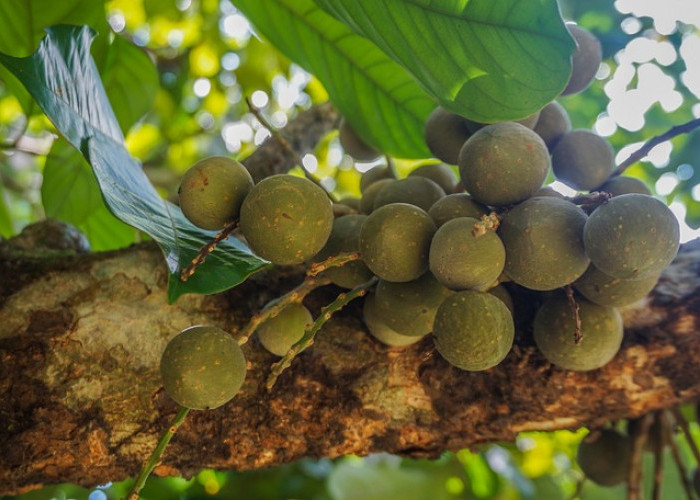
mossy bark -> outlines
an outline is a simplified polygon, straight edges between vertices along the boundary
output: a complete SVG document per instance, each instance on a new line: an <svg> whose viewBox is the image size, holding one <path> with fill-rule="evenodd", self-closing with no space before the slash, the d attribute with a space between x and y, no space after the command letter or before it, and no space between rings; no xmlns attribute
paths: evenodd
<svg viewBox="0 0 700 500"><path fill-rule="evenodd" d="M435 351L431 338L404 349L386 348L367 335L361 320L361 303L352 303L324 327L313 347L299 357L270 392L263 385L275 357L265 352L255 338L244 347L249 373L241 393L224 407L209 412L193 411L171 444L155 473L191 475L203 467L249 469L272 466L304 457L334 457L348 453L365 454L379 450L411 456L429 456L485 442L512 439L517 432L596 426L608 420L630 417L700 398L700 328L700 241L686 245L650 296L641 303L625 310L626 332L622 351L605 368L581 374L552 367L534 348L530 330L533 296L515 296L519 321L515 348L497 368L472 374L449 366ZM89 486L133 476L178 408L163 392L158 373L158 359L167 341L181 329L194 324L217 325L235 334L255 310L302 280L300 269L274 270L259 274L228 293L208 297L188 295L169 307L165 289L167 274L159 251L148 244L117 252L55 257L3 252L0 263L0 389L0 494L10 494L47 484L67 481ZM331 286L316 290L306 301L315 313L339 291Z"/></svg>

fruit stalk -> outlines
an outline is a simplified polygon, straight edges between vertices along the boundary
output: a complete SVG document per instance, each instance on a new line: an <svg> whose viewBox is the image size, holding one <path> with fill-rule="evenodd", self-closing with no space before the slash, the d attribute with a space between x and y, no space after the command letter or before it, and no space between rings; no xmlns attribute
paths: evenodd
<svg viewBox="0 0 700 500"><path fill-rule="evenodd" d="M127 496L127 500L138 500L140 492L144 485L146 480L149 476L159 461L168 444L189 413L190 409L181 406L168 428L160 437L156 447L151 454L141 470L132 487Z"/></svg>
<svg viewBox="0 0 700 500"><path fill-rule="evenodd" d="M206 257L214 251L219 243L229 237L238 225L238 221L236 220L225 225L223 229L209 242L201 248L197 255L185 269L183 269L180 275L180 281L185 282L195 273L197 267L204 263Z"/></svg>

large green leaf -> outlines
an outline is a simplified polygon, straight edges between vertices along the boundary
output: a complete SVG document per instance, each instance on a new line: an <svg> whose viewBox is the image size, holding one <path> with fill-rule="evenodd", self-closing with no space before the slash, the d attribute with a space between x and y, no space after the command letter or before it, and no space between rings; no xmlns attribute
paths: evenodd
<svg viewBox="0 0 700 500"><path fill-rule="evenodd" d="M0 183L0 236L5 238L9 238L14 234L14 230L10 216L9 211L6 205L3 193L3 187Z"/></svg>
<svg viewBox="0 0 700 500"><path fill-rule="evenodd" d="M262 34L291 59L318 77L327 90L334 104L363 139L387 154L405 158L422 158L431 156L423 139L423 126L435 104L403 68L388 57L369 40L357 34L316 6L312 0L234 0L235 5L243 12Z"/></svg>
<svg viewBox="0 0 700 500"><path fill-rule="evenodd" d="M46 161L43 172L43 180L41 192L43 205L46 216L74 224L88 239L94 252L123 248L135 242L138 234L135 229L125 224L111 214L103 201L99 186L90 166L80 152L64 139L60 138L54 142Z"/></svg>
<svg viewBox="0 0 700 500"><path fill-rule="evenodd" d="M575 46L561 18L556 0L316 0L317 4L342 21L358 33L364 35L411 72L418 81L445 107L475 121L490 122L522 118L540 109L564 89L570 73L570 56Z"/></svg>
<svg viewBox="0 0 700 500"><path fill-rule="evenodd" d="M109 46L99 68L108 98L114 107L115 114L121 128L125 132L145 114L151 107L154 101L159 84L158 74L155 66L146 53L120 36L116 36Z"/></svg>
<svg viewBox="0 0 700 500"><path fill-rule="evenodd" d="M100 32L108 30L103 2L99 0L24 0L18 1L6 0L0 2L0 52L19 57L30 55L36 48L45 34L45 27L60 24L89 25ZM32 99L28 92L22 86L5 68L0 68L0 78L7 84L11 91L18 99L26 115L31 114Z"/></svg>
<svg viewBox="0 0 700 500"><path fill-rule="evenodd" d="M122 221L147 233L157 241L163 251L170 273L169 298L172 302L181 294L190 292L213 293L235 286L252 273L264 266L266 262L256 257L238 240L230 238L214 252L187 283L181 283L178 279L179 270L190 262L200 247L212 237L213 233L198 229L185 219L179 208L162 200L148 180L140 166L126 151L119 126L109 104L89 51L94 32L87 27L57 26L47 30L48 34L34 54L26 58L16 58L0 53L0 61L21 80L56 127L75 148L79 149L92 166L104 198L111 211Z"/></svg>

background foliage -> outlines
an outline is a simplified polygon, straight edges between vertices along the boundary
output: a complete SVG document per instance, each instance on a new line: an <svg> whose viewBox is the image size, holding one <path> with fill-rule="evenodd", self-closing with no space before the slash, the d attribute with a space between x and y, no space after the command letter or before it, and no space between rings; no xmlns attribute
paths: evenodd
<svg viewBox="0 0 700 500"><path fill-rule="evenodd" d="M422 124L438 100L451 107L462 99L472 103L475 90L469 86L469 63L448 51L436 64L438 74L429 74L416 54L425 35L408 31L372 36L378 30L351 11L340 12L347 2L299 0L157 0L61 1L0 2L0 52L22 58L35 51L46 27L57 24L89 25L99 34L90 48L114 114L112 125L156 190L147 194L175 202L179 177L195 160L215 154L244 158L270 134L251 115L243 98L247 97L279 128L298 112L330 98L370 143L397 157L398 169L405 174L421 159L429 155L422 141ZM477 453L447 454L437 461L411 461L383 455L362 459L307 461L273 470L239 474L204 471L195 480L156 480L143 492L146 498L170 498L184 494L189 498L406 498L406 490L420 498L565 498L573 493L581 476L572 457L584 432L522 435L515 444L493 445ZM679 1L672 9L657 1L560 1L564 16L592 30L603 42L605 60L594 84L584 93L559 100L569 111L575 128L591 128L609 138L622 159L645 140L700 115L700 10L691 0ZM6 68L0 65L0 235L8 239L29 223L48 216L73 223L87 235L94 251L116 249L148 237L114 217L108 208L110 198L81 153L60 137L25 88ZM686 223L683 239L693 238L700 223L700 136L695 132L658 146L647 158L627 170L650 185ZM536 64L519 72L542 93L525 102L521 88L491 86L490 117L483 110L459 108L477 118L521 117L541 106L564 85L561 61L568 57L566 38L554 27L548 28L550 52L535 55L553 66L546 71ZM339 196L359 195L359 174L372 164L354 164L341 150L335 135L328 136L302 164ZM91 491L65 485L29 495L25 498L117 498L125 493L125 484ZM474 18L456 11L436 21L433 36L445 46L466 40L439 40L452 24L469 27ZM621 498L621 489L604 490L586 482L583 498ZM524 57L505 58L501 34L486 44L510 69ZM440 70L452 75L455 64L466 69L464 80L447 83ZM666 492L672 499L679 480L667 466ZM501 21L506 33L522 36L508 19ZM473 44L486 38L474 30L466 42ZM192 235L192 248L208 234ZM408 40L404 48L383 39ZM377 10L372 22L387 24ZM356 2L365 9L383 2ZM431 59L441 57L429 43ZM542 1L532 3L551 8L554 2ZM144 184L133 185L139 196ZM472 0L475 10L484 2Z"/></svg>

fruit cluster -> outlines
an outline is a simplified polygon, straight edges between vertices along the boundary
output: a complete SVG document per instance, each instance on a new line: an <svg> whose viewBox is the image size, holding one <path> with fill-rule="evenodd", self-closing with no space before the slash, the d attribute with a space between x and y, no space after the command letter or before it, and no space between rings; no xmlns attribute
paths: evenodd
<svg viewBox="0 0 700 500"><path fill-rule="evenodd" d="M548 361L567 370L591 370L603 366L616 354L622 342L623 328L618 308L644 298L675 255L679 244L679 226L671 211L637 180L614 174L614 153L608 141L587 130L573 130L565 109L554 101L537 113L519 121L489 124L476 123L438 107L426 122L425 139L435 157L446 163L425 163L400 180L389 166L372 168L361 176L361 198L340 200L348 214L334 218L334 208L323 188L306 179L290 175L273 175L255 185L243 165L217 156L200 161L183 176L179 203L186 217L200 227L216 231L236 222L253 252L279 266L320 261L342 253L359 251L362 259L324 270L324 276L339 287L355 288L376 276L380 280L364 304L364 319L371 334L389 346L407 346L432 332L437 350L448 362L464 370L485 370L503 361L514 340L513 304L507 288L521 287L545 294L533 324L535 342ZM270 352L282 356L300 339L314 319L302 305L292 304L257 329L260 341ZM578 42L570 81L564 93L579 92L588 86L601 62L600 44L589 32L572 25L569 29ZM363 162L378 155L343 122L339 137L347 152ZM569 200L543 184L551 170L557 179L580 192L588 192ZM217 392L209 401L194 401L195 407L214 407L224 398ZM166 381L173 371L164 360Z"/></svg>

